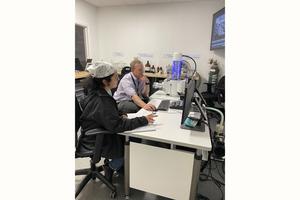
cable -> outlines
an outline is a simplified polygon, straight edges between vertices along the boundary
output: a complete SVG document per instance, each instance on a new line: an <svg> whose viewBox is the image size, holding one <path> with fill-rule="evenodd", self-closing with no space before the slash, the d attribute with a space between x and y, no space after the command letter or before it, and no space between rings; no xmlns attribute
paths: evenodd
<svg viewBox="0 0 300 200"><path fill-rule="evenodd" d="M225 174L225 160L222 165L222 169L224 174Z"/></svg>
<svg viewBox="0 0 300 200"><path fill-rule="evenodd" d="M187 71L189 67L190 70L191 68L190 63L185 60L182 61L185 62L187 66ZM186 75L187 76L188 75L188 71ZM192 77L191 76L191 78L192 78Z"/></svg>
<svg viewBox="0 0 300 200"><path fill-rule="evenodd" d="M191 59L194 63L195 64L195 68L193 73L192 76L194 75L196 71L197 65L194 59L191 57L187 55L182 55L182 57L186 57Z"/></svg>
<svg viewBox="0 0 300 200"><path fill-rule="evenodd" d="M224 198L224 193L222 189L222 185L225 189L225 183L215 178L212 174L212 170L216 168L213 168L212 165L211 152L209 152L208 160L206 164L202 167L200 172L202 172L205 168L207 164L208 166L208 172L207 174L203 173L200 173L199 180L202 181L211 181L217 186L221 193L221 200L225 199ZM209 132L211 140L211 145L213 145L212 132L210 126L210 120L203 122L208 126L209 130ZM221 178L224 180L224 178L220 173L217 165L215 162L216 167ZM201 176L206 176L206 178L204 179L201 178Z"/></svg>
<svg viewBox="0 0 300 200"><path fill-rule="evenodd" d="M219 110L215 108L211 107L206 107L206 110L214 111L220 114L221 118L220 123L222 126L224 123L224 114Z"/></svg>
<svg viewBox="0 0 300 200"><path fill-rule="evenodd" d="M221 200L223 200L224 196L224 195L223 191L221 187L223 186L221 185L225 186L226 185L212 176L211 169L210 171L210 176L214 184L217 186L221 193Z"/></svg>
<svg viewBox="0 0 300 200"><path fill-rule="evenodd" d="M221 182L217 180L212 176L209 176L206 174L202 174L200 175L204 175L208 176L206 179L201 179L200 177L200 181L210 181L212 182L217 186L221 193L221 200L225 199L224 198L224 194L222 189L222 185L225 189L225 184L224 184Z"/></svg>
<svg viewBox="0 0 300 200"><path fill-rule="evenodd" d="M220 173L217 163L216 164L215 162L218 173L222 180L224 180L225 177Z"/></svg>
<svg viewBox="0 0 300 200"><path fill-rule="evenodd" d="M223 181L225 180L225 176L223 176L220 171L218 167L218 165L216 161L214 162L216 167L214 168L217 169L218 173L222 180ZM222 182L214 177L213 176L211 173L211 178L218 182L219 184L224 185L226 184L224 182ZM211 161L213 160L211 159L210 159ZM223 174L225 175L225 173Z"/></svg>

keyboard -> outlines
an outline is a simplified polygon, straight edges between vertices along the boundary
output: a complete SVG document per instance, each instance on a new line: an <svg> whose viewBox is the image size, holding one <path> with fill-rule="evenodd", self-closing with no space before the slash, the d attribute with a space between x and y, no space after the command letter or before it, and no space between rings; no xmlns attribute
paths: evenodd
<svg viewBox="0 0 300 200"><path fill-rule="evenodd" d="M170 100L162 100L157 108L157 110L161 110L166 111L169 109L170 105Z"/></svg>
<svg viewBox="0 0 300 200"><path fill-rule="evenodd" d="M183 101L181 100L177 101L173 101L170 103L170 107L171 109L175 109L182 110L183 108Z"/></svg>
<svg viewBox="0 0 300 200"><path fill-rule="evenodd" d="M161 102L163 100L157 99L153 99L148 102L148 103L153 105L157 108Z"/></svg>

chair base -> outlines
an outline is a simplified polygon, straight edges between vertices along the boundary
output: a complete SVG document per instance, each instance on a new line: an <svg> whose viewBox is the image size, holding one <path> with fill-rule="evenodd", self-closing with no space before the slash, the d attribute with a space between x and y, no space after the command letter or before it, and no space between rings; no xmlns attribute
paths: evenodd
<svg viewBox="0 0 300 200"><path fill-rule="evenodd" d="M95 180L97 178L103 182L111 191L111 195L110 196L111 198L115 198L116 196L116 187L110 182L105 178L106 177L99 172L102 172L103 170L103 166L101 166L97 168L95 165L96 164L91 163L91 168L87 169L80 169L75 171L75 176L78 175L86 175L77 188L75 194L75 198L76 198L85 186L91 179Z"/></svg>

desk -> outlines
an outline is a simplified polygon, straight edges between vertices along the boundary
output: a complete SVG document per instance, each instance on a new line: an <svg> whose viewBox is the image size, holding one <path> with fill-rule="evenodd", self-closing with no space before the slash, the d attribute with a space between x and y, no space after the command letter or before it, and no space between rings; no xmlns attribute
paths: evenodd
<svg viewBox="0 0 300 200"><path fill-rule="evenodd" d="M205 152L211 151L211 145L209 131L207 125L205 128L205 132L201 132L182 129L180 128L181 114L182 111L169 109L169 111L157 111L158 116L156 120L158 123L155 131L124 133L119 133L125 136L125 161L124 165L125 169L125 194L127 198L129 195L130 187L170 198L180 200L195 200L197 192L197 185L199 178L202 154L203 150ZM152 141L156 141L171 144L171 149L162 148L140 143L130 142L129 140L131 137L144 139ZM195 153L185 151L174 148L175 145L178 145L195 149ZM154 94L149 98L153 99Z"/></svg>
<svg viewBox="0 0 300 200"><path fill-rule="evenodd" d="M85 78L89 76L89 72L85 71L75 71L75 79L80 79Z"/></svg>
<svg viewBox="0 0 300 200"><path fill-rule="evenodd" d="M152 78L163 78L161 79L167 78L167 74L155 73L144 73L145 76ZM85 78L89 76L89 72L85 71L75 71L75 79ZM122 73L118 73L119 75Z"/></svg>
<svg viewBox="0 0 300 200"><path fill-rule="evenodd" d="M173 96L167 95L164 91L160 90L157 91L153 94L152 94L150 98L152 99L167 100L175 101L180 100L180 97L178 96Z"/></svg>
<svg viewBox="0 0 300 200"><path fill-rule="evenodd" d="M151 73L145 72L144 75L151 78L163 78L163 79L167 78L167 74L163 73L165 74L157 73Z"/></svg>
<svg viewBox="0 0 300 200"><path fill-rule="evenodd" d="M156 91L153 87L153 83L156 81L165 79L166 77L167 79L167 74L163 73L165 74L157 73L144 73L144 75L148 77L150 82L150 88L149 95L151 95Z"/></svg>

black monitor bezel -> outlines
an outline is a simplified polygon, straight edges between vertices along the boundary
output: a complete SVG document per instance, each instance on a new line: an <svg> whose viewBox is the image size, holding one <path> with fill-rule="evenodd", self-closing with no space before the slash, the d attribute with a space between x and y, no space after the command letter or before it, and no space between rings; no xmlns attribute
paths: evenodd
<svg viewBox="0 0 300 200"><path fill-rule="evenodd" d="M200 121L204 119L206 122L207 120L207 119L205 111L202 106L200 102L195 98L194 97L195 93L198 93L199 97L200 96L201 100L203 99L205 103L206 103L204 99L201 94L200 95L199 94L199 92L196 87L196 83L195 80L189 80L189 81L185 88L185 94L183 102L183 107L181 121L181 125L183 125L185 121L189 114L189 111L192 105L193 99L193 98L195 99L195 102L200 112L201 116ZM189 84L192 84L191 81L195 82L193 84L193 93L191 98L189 107L187 109L186 106L187 100L186 95L187 97L187 92ZM188 112L185 118L184 115L187 113L185 112Z"/></svg>
<svg viewBox="0 0 300 200"><path fill-rule="evenodd" d="M181 121L181 125L183 124L188 115L188 113L186 117L184 117L184 115L186 110L190 110L191 104L189 105L189 109L185 109L186 105L187 97L186 99L187 95L189 83L190 84L192 83L190 82L194 80L188 80L188 82L185 87L184 97L183 102L182 114ZM192 103L192 99L191 97L191 101ZM195 86L195 81L194 84Z"/></svg>

